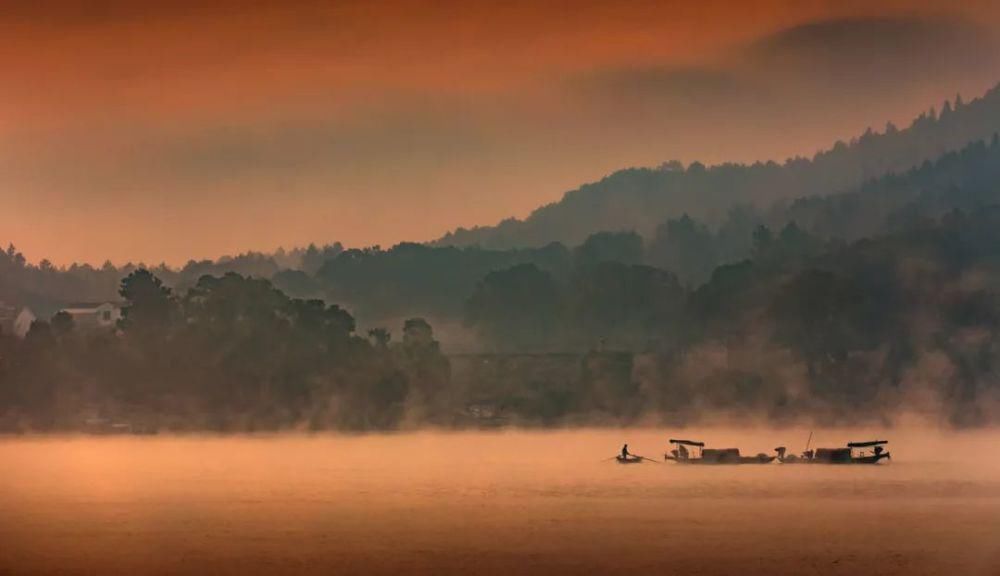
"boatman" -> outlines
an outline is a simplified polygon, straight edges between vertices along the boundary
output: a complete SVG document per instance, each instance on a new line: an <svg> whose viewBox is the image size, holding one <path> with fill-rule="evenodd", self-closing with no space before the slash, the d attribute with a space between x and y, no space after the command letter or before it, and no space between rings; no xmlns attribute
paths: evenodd
<svg viewBox="0 0 1000 576"><path fill-rule="evenodd" d="M630 455L627 443L623 445L621 452L621 459L624 460L628 459Z"/></svg>

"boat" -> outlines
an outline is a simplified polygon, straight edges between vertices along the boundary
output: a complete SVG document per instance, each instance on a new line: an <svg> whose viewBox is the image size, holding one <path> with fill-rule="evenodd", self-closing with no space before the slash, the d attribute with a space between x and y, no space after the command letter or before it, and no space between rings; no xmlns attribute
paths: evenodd
<svg viewBox="0 0 1000 576"><path fill-rule="evenodd" d="M774 461L776 457L762 453L752 456L742 456L738 448L713 449L705 448L704 442L679 439L669 439L670 444L675 447L665 454L663 459L681 464L767 464Z"/></svg>
<svg viewBox="0 0 1000 576"><path fill-rule="evenodd" d="M786 464L875 464L884 459L891 459L891 455L883 447L889 442L885 440L873 440L875 441L850 442L843 448L818 448L814 450L806 450L801 455L787 454L787 449L783 446L775 449L779 462Z"/></svg>
<svg viewBox="0 0 1000 576"><path fill-rule="evenodd" d="M632 456L624 457L620 455L615 457L617 462L620 464L638 464L643 462L645 460L640 456Z"/></svg>

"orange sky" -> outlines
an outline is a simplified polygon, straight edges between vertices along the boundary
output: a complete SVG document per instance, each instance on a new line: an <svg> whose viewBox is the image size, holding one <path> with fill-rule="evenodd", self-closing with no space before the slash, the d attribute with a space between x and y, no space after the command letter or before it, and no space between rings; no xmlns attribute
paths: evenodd
<svg viewBox="0 0 1000 576"><path fill-rule="evenodd" d="M457 226L489 224L559 198L564 191L624 166L657 164L665 160L744 161L807 153L889 120L902 121L959 90L972 97L1000 79L992 49L998 13L991 2L898 1L613 2L215 2L104 2L59 0L45 4L11 1L0 12L0 61L6 81L0 95L0 242L13 241L34 261L46 256L57 263L137 260L174 263L233 252L336 241L356 246L431 239Z"/></svg>

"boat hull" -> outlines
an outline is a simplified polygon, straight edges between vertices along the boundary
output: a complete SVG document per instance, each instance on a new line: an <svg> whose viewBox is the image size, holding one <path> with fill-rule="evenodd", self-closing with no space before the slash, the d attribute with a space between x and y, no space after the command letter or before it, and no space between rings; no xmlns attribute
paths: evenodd
<svg viewBox="0 0 1000 576"><path fill-rule="evenodd" d="M685 458L677 458L671 455L665 455L665 460L675 462L679 464L700 465L738 465L761 464L769 464L775 460L775 456L742 456L738 458L726 459Z"/></svg>
<svg viewBox="0 0 1000 576"><path fill-rule="evenodd" d="M643 459L640 457L633 457L625 458L618 456L615 460L620 464L639 464L643 462Z"/></svg>
<svg viewBox="0 0 1000 576"><path fill-rule="evenodd" d="M779 458L779 462L783 464L812 464L835 465L870 464L875 464L884 459L891 459L890 453L887 452L875 455L855 457L845 460L832 460L813 458L812 459L799 457L785 458Z"/></svg>

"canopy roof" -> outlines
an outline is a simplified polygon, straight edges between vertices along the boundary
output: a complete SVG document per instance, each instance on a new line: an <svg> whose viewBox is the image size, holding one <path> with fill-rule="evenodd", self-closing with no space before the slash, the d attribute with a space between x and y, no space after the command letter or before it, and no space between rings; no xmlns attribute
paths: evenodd
<svg viewBox="0 0 1000 576"><path fill-rule="evenodd" d="M680 444L692 446L703 447L705 443L695 441L680 439L671 439L668 441L672 444Z"/></svg>
<svg viewBox="0 0 1000 576"><path fill-rule="evenodd" d="M868 447L885 444L889 442L885 440L873 440L875 441L857 442L851 442L846 445L850 448L857 448Z"/></svg>

